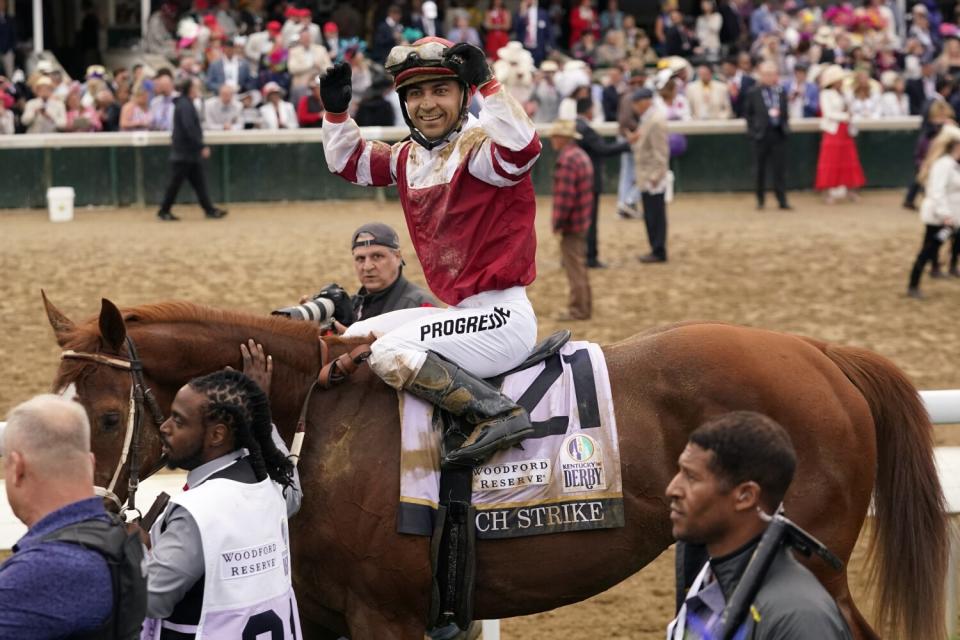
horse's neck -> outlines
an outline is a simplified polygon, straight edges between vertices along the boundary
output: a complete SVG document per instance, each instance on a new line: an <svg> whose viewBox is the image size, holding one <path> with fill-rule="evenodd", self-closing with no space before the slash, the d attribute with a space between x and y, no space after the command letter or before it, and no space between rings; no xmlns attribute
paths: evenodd
<svg viewBox="0 0 960 640"><path fill-rule="evenodd" d="M319 349L316 337L287 335L268 331L264 328L225 324L179 323L175 325L148 325L134 337L146 366L147 374L165 389L170 400L179 388L191 379L229 366L239 370L243 367L240 346L250 339L263 346L264 352L272 357L273 365L270 400L274 421L285 435L291 436L306 391L319 370Z"/></svg>

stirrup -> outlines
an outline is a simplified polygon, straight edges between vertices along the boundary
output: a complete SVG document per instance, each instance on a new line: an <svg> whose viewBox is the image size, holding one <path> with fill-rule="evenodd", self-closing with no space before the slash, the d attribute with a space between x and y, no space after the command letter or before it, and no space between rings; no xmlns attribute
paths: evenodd
<svg viewBox="0 0 960 640"><path fill-rule="evenodd" d="M534 428L522 410L510 415L504 419L479 425L469 439L459 448L446 454L443 459L442 464L448 466L477 466L498 450L507 449L521 442L534 432ZM524 420L527 425L511 430L504 434L491 436L491 432L503 428L510 422L519 419Z"/></svg>

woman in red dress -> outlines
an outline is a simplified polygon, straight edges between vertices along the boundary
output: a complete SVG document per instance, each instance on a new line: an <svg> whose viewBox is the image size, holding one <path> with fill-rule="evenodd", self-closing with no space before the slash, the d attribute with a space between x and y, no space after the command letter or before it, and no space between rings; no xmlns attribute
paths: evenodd
<svg viewBox="0 0 960 640"><path fill-rule="evenodd" d="M570 40L569 44L571 48L581 40L583 34L587 32L593 33L596 41L600 39L598 14L592 5L592 0L581 0L578 6L570 10Z"/></svg>
<svg viewBox="0 0 960 640"><path fill-rule="evenodd" d="M855 191L866 184L855 143L850 132L850 110L840 89L846 72L837 65L832 65L822 72L820 100L821 120L820 128L823 132L820 146L815 187L818 190L827 192L826 201L830 205L838 199L846 196L853 200L858 197Z"/></svg>
<svg viewBox="0 0 960 640"><path fill-rule="evenodd" d="M498 57L497 52L500 48L505 46L509 40L509 35L512 25L511 12L504 7L503 0L493 0L491 8L487 12L484 21L484 27L486 31L485 42L485 52L492 61L496 61Z"/></svg>

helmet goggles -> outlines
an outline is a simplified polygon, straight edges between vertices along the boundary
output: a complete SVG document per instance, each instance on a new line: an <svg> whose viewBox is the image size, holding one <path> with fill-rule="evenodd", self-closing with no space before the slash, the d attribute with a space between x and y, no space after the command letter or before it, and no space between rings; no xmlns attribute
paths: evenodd
<svg viewBox="0 0 960 640"><path fill-rule="evenodd" d="M446 49L453 45L450 42L439 38L424 38L411 45L399 45L392 48L385 63L385 69L395 78L395 88L399 89L415 82L424 80L424 76L437 76L456 77L456 73L443 65L443 55Z"/></svg>

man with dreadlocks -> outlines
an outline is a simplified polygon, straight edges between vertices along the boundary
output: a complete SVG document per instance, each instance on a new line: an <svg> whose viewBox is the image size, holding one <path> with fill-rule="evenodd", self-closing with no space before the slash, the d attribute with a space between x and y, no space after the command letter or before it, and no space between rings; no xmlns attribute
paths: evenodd
<svg viewBox="0 0 960 640"><path fill-rule="evenodd" d="M429 36L406 46L397 46L389 53L386 68L393 76L411 137L393 145L363 140L359 127L347 114L351 96L351 69L345 62L333 66L321 79L321 97L326 110L323 135L325 157L330 170L355 184L381 186L396 184L412 240L432 292L451 307L401 310L351 325L349 335L384 334L373 344L369 365L387 384L420 396L477 426L466 446L445 455L444 464L474 465L499 448L511 447L533 431L527 412L483 380L520 365L534 345L537 333L536 318L524 288L535 278L535 198L529 173L542 148L534 126L519 104L494 79L482 49ZM479 94L480 114L475 118L467 108L475 94Z"/></svg>
<svg viewBox="0 0 960 640"><path fill-rule="evenodd" d="M170 416L160 428L163 451L171 467L189 471L184 493L173 498L168 509L151 530L152 552L148 567L148 624L143 637L164 640L261 637L292 639L301 637L296 602L292 588L287 518L299 509L299 482L287 452L272 425L267 393L249 377L231 369L196 378L180 389L173 402ZM269 384L269 363L258 346L252 344L253 360L264 370L259 377L265 386Z"/></svg>

